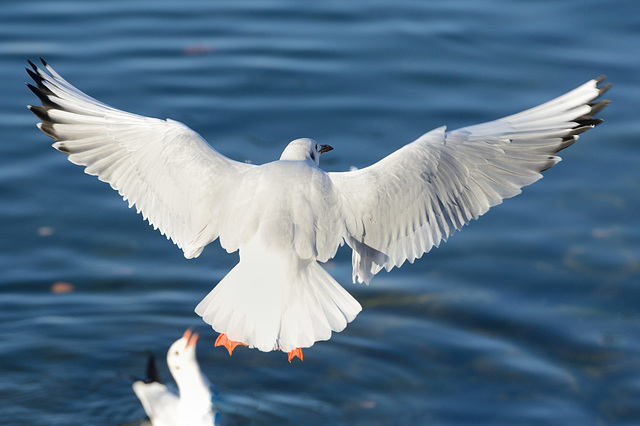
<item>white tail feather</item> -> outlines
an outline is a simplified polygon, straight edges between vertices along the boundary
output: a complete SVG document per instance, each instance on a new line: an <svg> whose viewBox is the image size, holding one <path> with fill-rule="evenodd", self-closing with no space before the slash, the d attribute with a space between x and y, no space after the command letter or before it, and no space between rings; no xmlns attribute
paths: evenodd
<svg viewBox="0 0 640 426"><path fill-rule="evenodd" d="M340 332L353 320L362 309L359 303L314 260L290 259L286 261L276 254L262 255L257 266L255 257L247 261L247 253L241 249L241 260L232 270L196 307L195 312L217 332L225 333L230 340L238 341L262 351L282 350L288 352L297 348L311 347L316 341L329 340L332 331Z"/></svg>

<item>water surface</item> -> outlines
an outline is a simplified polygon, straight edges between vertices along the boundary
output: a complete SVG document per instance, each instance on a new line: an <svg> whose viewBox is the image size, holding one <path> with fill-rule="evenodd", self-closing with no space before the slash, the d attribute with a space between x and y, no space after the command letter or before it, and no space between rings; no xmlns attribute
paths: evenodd
<svg viewBox="0 0 640 426"><path fill-rule="evenodd" d="M203 369L217 387L222 424L432 424L539 425L636 424L640 422L640 316L639 141L640 3L629 1L484 1L264 2L126 1L94 2L33 0L6 2L0 15L1 126L0 161L0 416L5 425L135 424L145 416L126 376L142 374L149 351L162 360L169 345L191 325L203 334L197 351ZM37 100L24 86L26 60L43 57L76 86L112 106L145 115L180 120L199 132L219 151L234 159L259 163L276 160L290 139L309 136L336 149L322 158L325 171L367 166L438 125L457 127L494 119L546 101L602 73L613 83L610 106L601 116L607 121L562 154L564 161L521 195L497 207L414 264L375 277L370 287L351 285L350 250L343 249L326 267L361 303L365 309L345 331L305 351L305 362L287 363L284 354L238 348L232 357L212 344L216 336L192 311L196 304L238 261L214 243L197 259L187 261L179 250L140 219L107 185L85 175L52 148L25 106ZM73 293L55 294L50 289L57 280L73 284ZM160 373L169 380L165 364Z"/></svg>

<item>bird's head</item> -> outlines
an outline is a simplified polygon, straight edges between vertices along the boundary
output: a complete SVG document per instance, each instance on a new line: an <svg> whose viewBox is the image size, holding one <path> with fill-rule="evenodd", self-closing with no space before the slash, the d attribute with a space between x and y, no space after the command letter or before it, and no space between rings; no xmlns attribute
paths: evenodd
<svg viewBox="0 0 640 426"><path fill-rule="evenodd" d="M313 139L307 138L300 138L302 139L297 139L289 143L281 155L280 160L289 161L305 161L309 160L313 162L315 166L319 166L320 154L333 150L332 146L317 144Z"/></svg>
<svg viewBox="0 0 640 426"><path fill-rule="evenodd" d="M167 364L172 375L176 381L176 382L180 387L180 378L192 374L194 369L199 369L196 358L196 343L199 337L198 333L194 332L190 329L187 329L181 338L175 341L170 347L167 353Z"/></svg>

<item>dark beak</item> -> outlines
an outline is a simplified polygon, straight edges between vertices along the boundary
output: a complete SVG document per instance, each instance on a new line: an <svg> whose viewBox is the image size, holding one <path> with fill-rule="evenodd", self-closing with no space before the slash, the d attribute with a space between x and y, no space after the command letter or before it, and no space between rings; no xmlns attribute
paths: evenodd
<svg viewBox="0 0 640 426"><path fill-rule="evenodd" d="M333 150L333 149L334 148L329 145L320 145L318 152L322 154L327 152Z"/></svg>

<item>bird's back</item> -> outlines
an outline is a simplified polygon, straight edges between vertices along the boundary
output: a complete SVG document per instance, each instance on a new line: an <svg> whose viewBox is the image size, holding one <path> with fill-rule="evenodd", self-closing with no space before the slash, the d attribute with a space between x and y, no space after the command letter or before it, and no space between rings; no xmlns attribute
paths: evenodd
<svg viewBox="0 0 640 426"><path fill-rule="evenodd" d="M327 174L308 162L300 161L276 161L248 170L243 176L234 195L234 201L228 204L234 206L234 213L230 214L230 225L241 231L237 232L239 237L238 246L241 247L258 237L269 249L289 251L293 249L298 257L305 259L317 259L324 262L332 257L346 233L343 216L342 201Z"/></svg>

